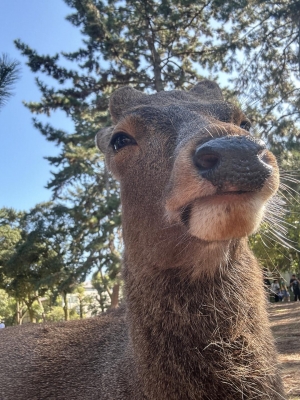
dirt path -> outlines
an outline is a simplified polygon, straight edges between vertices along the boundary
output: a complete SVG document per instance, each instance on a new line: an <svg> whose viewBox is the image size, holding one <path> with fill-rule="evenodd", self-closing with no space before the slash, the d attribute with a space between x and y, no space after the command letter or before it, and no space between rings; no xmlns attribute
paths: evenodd
<svg viewBox="0 0 300 400"><path fill-rule="evenodd" d="M275 338L279 354L279 361L281 365L281 371L286 392L289 400L300 400L300 302L291 302L287 303L270 304L270 315L272 331Z"/></svg>

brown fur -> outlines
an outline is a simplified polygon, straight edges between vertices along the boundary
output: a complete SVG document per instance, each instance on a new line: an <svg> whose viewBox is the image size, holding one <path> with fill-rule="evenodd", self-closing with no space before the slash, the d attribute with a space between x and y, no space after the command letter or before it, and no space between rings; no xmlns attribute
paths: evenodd
<svg viewBox="0 0 300 400"><path fill-rule="evenodd" d="M106 154L107 166L120 181L123 218L123 231L125 247L123 265L126 303L124 307L103 317L77 322L8 328L0 331L0 400L66 399L139 400L216 400L285 399L276 364L276 354L267 317L261 270L247 244L247 238L259 225L267 202L278 188L278 169L273 154L265 152L264 162L273 168L262 188L239 194L239 180L225 179L220 190L199 174L192 160L196 148L207 140L230 135L249 135L239 127L245 117L236 107L224 102L219 87L211 81L203 81L189 92L175 91L146 95L131 88L120 89L111 97L110 108L115 127L103 130L98 134L97 143ZM110 143L112 135L123 132L135 139L136 144L124 147L116 152ZM234 175L234 171L227 171L228 176ZM188 216L183 220L184 211Z"/></svg>

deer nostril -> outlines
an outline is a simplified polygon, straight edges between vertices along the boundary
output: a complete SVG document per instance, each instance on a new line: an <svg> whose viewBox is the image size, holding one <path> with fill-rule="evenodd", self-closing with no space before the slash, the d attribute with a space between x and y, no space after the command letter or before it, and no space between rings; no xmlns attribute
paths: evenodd
<svg viewBox="0 0 300 400"><path fill-rule="evenodd" d="M194 162L197 167L200 171L203 171L212 169L218 165L220 158L219 154L208 152L207 149L204 152L203 149L199 148L196 152L194 156Z"/></svg>
<svg viewBox="0 0 300 400"><path fill-rule="evenodd" d="M203 169L211 169L216 166L219 160L219 158L215 155L209 154L205 154L207 155L201 155L198 160L198 167L202 168Z"/></svg>

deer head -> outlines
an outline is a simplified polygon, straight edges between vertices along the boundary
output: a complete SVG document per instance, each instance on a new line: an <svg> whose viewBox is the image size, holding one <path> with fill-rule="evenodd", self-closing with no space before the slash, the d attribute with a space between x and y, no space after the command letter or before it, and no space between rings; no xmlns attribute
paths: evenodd
<svg viewBox="0 0 300 400"><path fill-rule="evenodd" d="M179 91L161 92L150 95L144 94L130 87L121 88L114 93L110 100L110 110L114 126L100 131L97 136L97 144L105 154L108 167L121 183L124 235L130 235L130 225L141 223L142 227L146 221L153 228L152 235L160 236L159 231L172 227L178 232L174 236L186 235L193 242L196 238L199 244L231 242L247 236L257 230L264 214L266 203L277 190L279 182L277 163L274 156L267 149L264 143L250 135L250 121L235 105L225 102L217 83L206 80L199 83L188 92ZM143 227L138 234L143 236Z"/></svg>

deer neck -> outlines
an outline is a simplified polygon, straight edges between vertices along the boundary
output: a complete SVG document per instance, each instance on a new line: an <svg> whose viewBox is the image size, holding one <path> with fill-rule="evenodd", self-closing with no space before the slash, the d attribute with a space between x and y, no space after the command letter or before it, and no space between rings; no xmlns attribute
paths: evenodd
<svg viewBox="0 0 300 400"><path fill-rule="evenodd" d="M246 266L253 263L253 258L250 252L245 251L241 259L235 252L236 258L222 268L213 276L207 275L197 278L179 268L172 268L162 271L153 268L151 273L146 276L142 273L138 273L138 266L131 264L125 254L124 267L125 289L130 337L139 376L150 399L160 399L161 393L169 393L169 399L188 399L198 393L199 399L202 393L211 391L208 386L205 390L206 381L210 383L213 374L215 380L214 385L218 382L231 379L229 375L236 375L232 380L241 379L235 371L235 363L243 362L242 358L247 356L254 361L252 346L262 348L263 339L268 333L266 316L260 307L264 302L261 287L262 277L257 265L251 265L252 272L250 277ZM253 287L253 301L245 296L245 287ZM269 335L268 340L272 343Z"/></svg>
<svg viewBox="0 0 300 400"><path fill-rule="evenodd" d="M214 385L221 388L223 380L235 379L238 386L243 380L236 371L236 365L244 363L243 357L249 357L248 369L250 374L256 359L253 349L257 348L264 353L272 342L267 325L267 318L263 309L264 301L260 269L248 247L246 239L223 242L207 243L187 235L185 227L181 224L170 226L166 223L163 210L157 211L158 198L147 202L146 196L139 207L127 207L128 201L123 202L123 227L125 248L124 257L124 275L128 325L137 372L143 384L148 399L162 399L161 393L168 393L168 399L186 399L203 398L203 392L209 393L212 388L203 388L214 374ZM251 288L251 297L245 295L245 287ZM267 341L262 339L268 335Z"/></svg>

